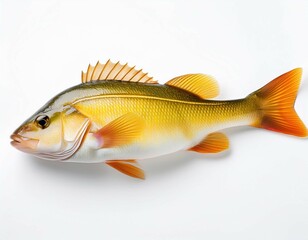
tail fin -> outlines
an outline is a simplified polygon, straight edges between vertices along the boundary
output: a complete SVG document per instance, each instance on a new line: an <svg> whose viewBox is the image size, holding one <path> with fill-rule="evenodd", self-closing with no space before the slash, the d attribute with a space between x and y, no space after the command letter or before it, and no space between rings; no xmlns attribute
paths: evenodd
<svg viewBox="0 0 308 240"><path fill-rule="evenodd" d="M304 124L298 116L294 109L294 105L300 83L302 72L302 68L296 68L278 77L260 89L248 96L256 98L257 103L259 107L260 114L260 118L253 126L287 134L302 137L307 137L308 133L307 129Z"/></svg>

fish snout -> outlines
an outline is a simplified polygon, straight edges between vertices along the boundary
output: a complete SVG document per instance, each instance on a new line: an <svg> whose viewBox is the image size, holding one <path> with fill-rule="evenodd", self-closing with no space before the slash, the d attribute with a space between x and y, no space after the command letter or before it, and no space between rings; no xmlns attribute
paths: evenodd
<svg viewBox="0 0 308 240"><path fill-rule="evenodd" d="M39 140L35 139L33 139L21 136L22 135L16 134L15 132L10 136L12 140L11 143L11 145L19 150L23 151L24 152L32 152L35 150L36 150Z"/></svg>

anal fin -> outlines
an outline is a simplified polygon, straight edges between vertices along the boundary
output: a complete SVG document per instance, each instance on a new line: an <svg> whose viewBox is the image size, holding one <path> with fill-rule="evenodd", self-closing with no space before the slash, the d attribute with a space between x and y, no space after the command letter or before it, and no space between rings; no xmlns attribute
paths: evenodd
<svg viewBox="0 0 308 240"><path fill-rule="evenodd" d="M127 175L131 177L142 179L143 179L144 181L145 177L144 171L140 168L139 167L137 161L133 160L109 160L105 162L105 163L110 166L122 173Z"/></svg>
<svg viewBox="0 0 308 240"><path fill-rule="evenodd" d="M229 148L229 141L226 135L222 133L218 132L215 132L208 135L197 145L189 149L191 151L193 151L201 153L217 153L225 150Z"/></svg>

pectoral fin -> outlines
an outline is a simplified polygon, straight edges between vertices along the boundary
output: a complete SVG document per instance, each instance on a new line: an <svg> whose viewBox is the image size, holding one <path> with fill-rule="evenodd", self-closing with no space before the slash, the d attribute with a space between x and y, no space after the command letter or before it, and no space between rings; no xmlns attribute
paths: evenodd
<svg viewBox="0 0 308 240"><path fill-rule="evenodd" d="M142 132L144 128L144 122L140 117L132 113L128 113L114 120L92 135L97 139L100 148L107 148L119 146L128 144L135 140L139 137Z"/></svg>
<svg viewBox="0 0 308 240"><path fill-rule="evenodd" d="M134 160L109 160L105 162L107 163L106 164L112 167L122 173L127 175L131 177L142 179L144 180L145 179L145 175L143 170L137 166L139 164Z"/></svg>
<svg viewBox="0 0 308 240"><path fill-rule="evenodd" d="M225 150L229 148L229 141L226 135L222 133L218 132L214 132L206 136L202 142L188 150L193 151L201 153L217 153Z"/></svg>

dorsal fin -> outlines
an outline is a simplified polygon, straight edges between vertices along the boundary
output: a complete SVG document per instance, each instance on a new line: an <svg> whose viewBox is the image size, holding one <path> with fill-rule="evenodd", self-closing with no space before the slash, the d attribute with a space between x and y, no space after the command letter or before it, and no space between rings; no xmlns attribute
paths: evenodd
<svg viewBox="0 0 308 240"><path fill-rule="evenodd" d="M219 88L217 83L215 79L212 77L208 75L202 74L187 74L185 75L179 76L172 79L165 83L167 85L176 87L184 90L194 94L198 96L203 99L212 98L218 96L219 92Z"/></svg>
<svg viewBox="0 0 308 240"><path fill-rule="evenodd" d="M102 64L98 61L96 65L94 66L89 65L87 70L84 74L83 70L81 78L82 82L83 83L101 80L116 80L132 82L149 83L156 83L158 82L153 79L153 77L149 77L147 73L142 73L142 69L138 70L134 67L130 67L127 63L123 65L118 62L114 63L109 60L104 64Z"/></svg>

